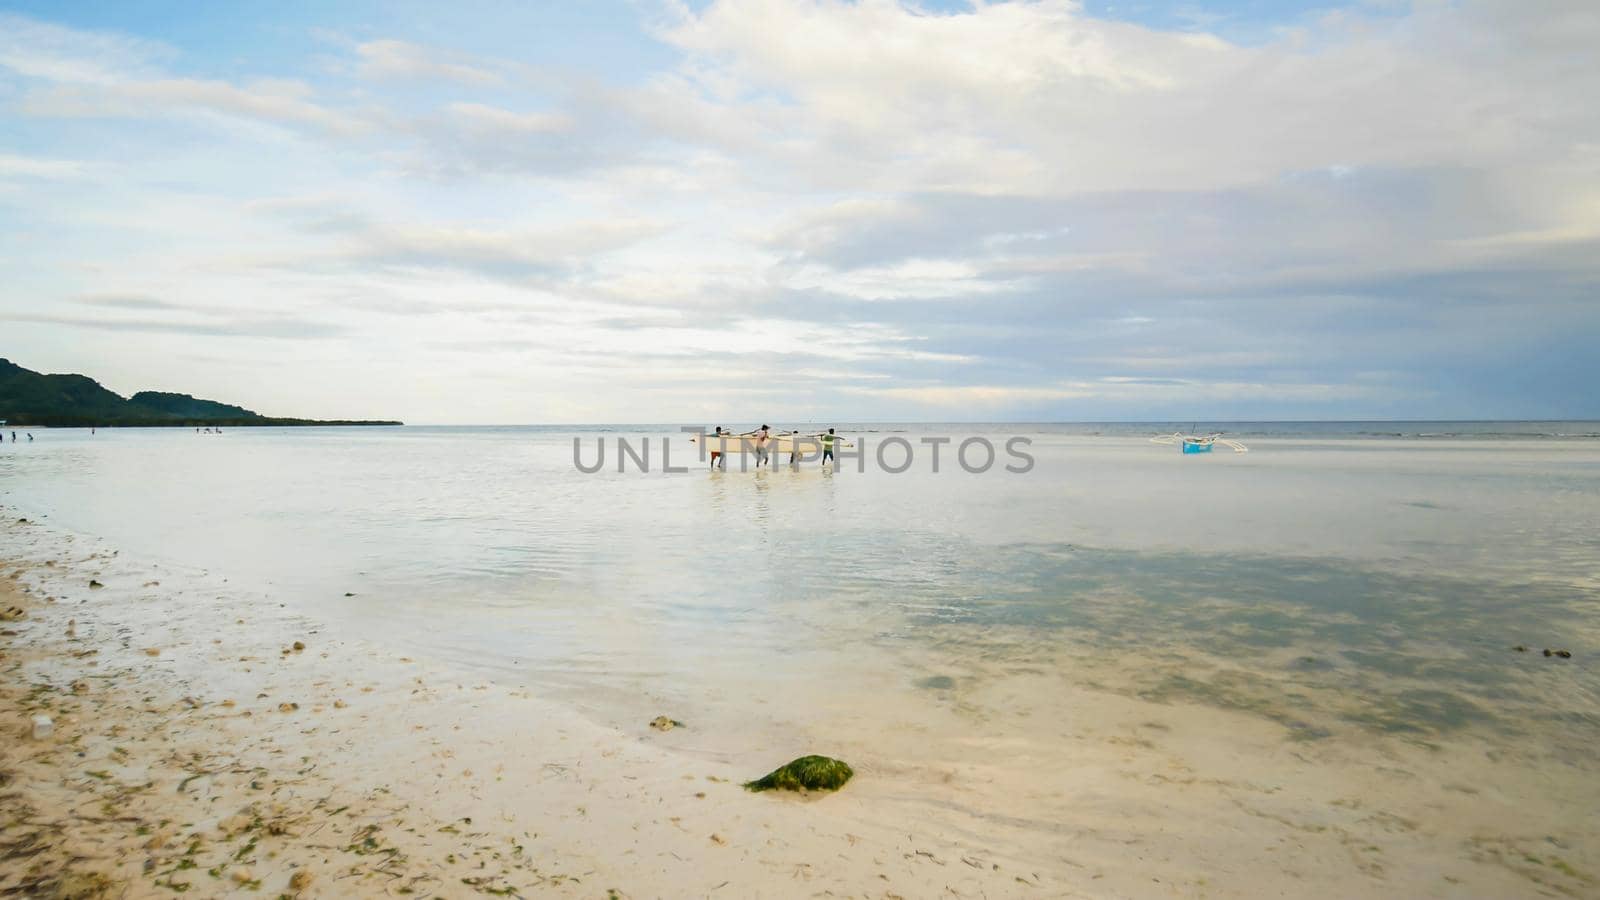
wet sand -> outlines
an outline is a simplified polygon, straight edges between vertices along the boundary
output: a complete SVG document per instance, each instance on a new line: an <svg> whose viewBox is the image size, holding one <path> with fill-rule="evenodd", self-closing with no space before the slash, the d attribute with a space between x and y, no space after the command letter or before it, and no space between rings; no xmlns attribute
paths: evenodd
<svg viewBox="0 0 1600 900"><path fill-rule="evenodd" d="M174 572L11 514L0 525L0 610L18 609L0 631L0 893L53 896L420 896L569 894L590 897L874 897L1595 896L1594 789L1545 782L1538 759L1504 758L1504 745L1462 736L1443 745L1381 737L1307 742L1288 724L1248 710L1172 702L1127 680L1128 667L1017 651L997 629L989 653L927 660L933 713L903 708L889 690L874 704L870 684L838 701L816 696L794 707L808 737L783 747L714 732L677 708L657 710L688 725L661 734L646 724L609 728L550 698L486 682L332 629L301 605L229 586L223 573ZM838 795L806 797L748 794L738 786L792 757L815 751L845 757L858 774ZM1226 684L1227 662L1184 660L1195 677ZM54 734L40 741L25 737L34 714L53 718Z"/></svg>
<svg viewBox="0 0 1600 900"><path fill-rule="evenodd" d="M661 750L663 738L695 739L694 725L662 735L643 721L631 732L598 727L569 710L519 691L461 680L435 667L335 634L277 604L240 605L220 578L164 586L162 569L130 563L79 540L12 519L5 523L0 608L19 608L21 617L5 622L0 654L0 892L45 896L213 896L234 891L301 896L427 896L565 894L590 897L855 895L866 896L1000 895L1024 882L1049 884L1051 871L911 820L890 825L870 812L890 788L859 764L857 780L838 795L809 797L747 794L739 784L788 759L735 761ZM36 713L54 719L54 735L40 741L25 737Z"/></svg>

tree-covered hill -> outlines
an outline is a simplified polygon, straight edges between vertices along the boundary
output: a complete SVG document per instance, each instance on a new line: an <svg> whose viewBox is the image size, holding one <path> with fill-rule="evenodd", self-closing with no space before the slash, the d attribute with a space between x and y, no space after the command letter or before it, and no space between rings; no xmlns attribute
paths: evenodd
<svg viewBox="0 0 1600 900"><path fill-rule="evenodd" d="M176 393L144 391L125 399L87 376L76 374L41 374L0 358L0 419L14 426L67 427L77 426L326 425L398 425L395 421L317 420L263 416L246 408Z"/></svg>

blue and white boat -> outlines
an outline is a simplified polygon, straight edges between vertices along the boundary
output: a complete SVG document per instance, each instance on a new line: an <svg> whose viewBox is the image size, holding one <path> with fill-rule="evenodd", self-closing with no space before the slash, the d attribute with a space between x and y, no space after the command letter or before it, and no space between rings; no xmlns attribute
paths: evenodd
<svg viewBox="0 0 1600 900"><path fill-rule="evenodd" d="M1159 435L1150 439L1152 443L1167 445L1180 445L1182 454L1193 454L1210 453L1219 444L1230 448L1237 453L1248 452L1248 448L1240 442L1224 438L1218 433L1201 436L1176 432L1166 435Z"/></svg>

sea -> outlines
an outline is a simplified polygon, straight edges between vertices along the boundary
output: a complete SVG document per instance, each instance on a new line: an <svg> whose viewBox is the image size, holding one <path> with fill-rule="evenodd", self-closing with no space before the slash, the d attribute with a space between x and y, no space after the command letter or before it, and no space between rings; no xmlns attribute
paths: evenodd
<svg viewBox="0 0 1600 900"><path fill-rule="evenodd" d="M1597 891L1600 748L1600 422L1381 422L778 423L808 433L832 424L853 449L834 465L735 455L714 469L679 424L429 427L46 430L0 448L0 502L52 526L177 569L220 574L358 636L562 700L603 724L629 728L661 712L694 725L702 745L831 748L899 773L992 766L991 783L1012 792L1119 734L1159 746L1195 778L1217 747L1235 781L1291 759L1281 778L1311 801L1380 808L1445 848L1528 868L1530 890ZM1060 796L988 796L976 786L972 808L1004 804L1014 828L1048 828L1073 816ZM1175 432L1222 433L1250 448L1189 455L1149 438ZM1147 762L1130 764L1135 780L1178 777Z"/></svg>

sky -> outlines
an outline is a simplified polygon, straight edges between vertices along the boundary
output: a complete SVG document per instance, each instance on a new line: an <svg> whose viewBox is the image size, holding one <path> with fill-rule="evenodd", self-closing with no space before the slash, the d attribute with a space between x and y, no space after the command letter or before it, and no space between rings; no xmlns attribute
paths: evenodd
<svg viewBox="0 0 1600 900"><path fill-rule="evenodd" d="M414 423L994 421L1423 418L1600 418L1600 5L1592 0L1285 2L923 2L791 0L585 2L0 2L0 355L38 371L87 373L115 391L179 390L277 415L398 418Z"/></svg>

